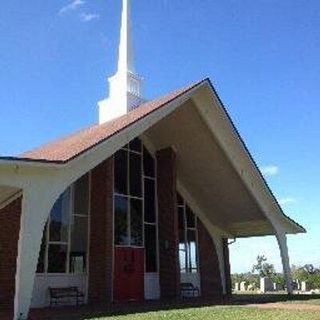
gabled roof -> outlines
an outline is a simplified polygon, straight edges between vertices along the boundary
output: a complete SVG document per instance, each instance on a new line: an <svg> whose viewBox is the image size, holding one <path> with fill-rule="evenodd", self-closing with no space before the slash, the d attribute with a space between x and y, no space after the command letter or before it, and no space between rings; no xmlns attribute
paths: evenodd
<svg viewBox="0 0 320 320"><path fill-rule="evenodd" d="M47 165L63 165L96 147L101 145L106 142L112 137L120 133L146 117L150 116L154 112L159 111L177 101L181 97L182 99L195 90L205 87L209 88L212 95L217 100L221 112L225 114L227 122L231 125L230 128L234 132L239 145L242 149L241 153L245 154L250 163L251 170L254 175L258 174L258 179L261 186L267 190L269 200L275 204L275 210L290 224L294 226L294 233L305 232L304 228L285 215L264 178L260 172L253 158L232 121L227 111L211 83L209 79L205 79L174 91L169 94L145 103L141 105L127 114L101 125L94 125L67 136L44 145L24 153L17 157L0 157L6 163L24 162L37 163L43 163Z"/></svg>
<svg viewBox="0 0 320 320"><path fill-rule="evenodd" d="M8 159L57 163L65 163L71 160L111 137L140 119L158 109L199 85L206 80L202 80L174 91L166 95L147 102L141 105L137 108L124 115L106 123L94 125L78 131L72 134L46 144L26 152L17 157L9 158Z"/></svg>

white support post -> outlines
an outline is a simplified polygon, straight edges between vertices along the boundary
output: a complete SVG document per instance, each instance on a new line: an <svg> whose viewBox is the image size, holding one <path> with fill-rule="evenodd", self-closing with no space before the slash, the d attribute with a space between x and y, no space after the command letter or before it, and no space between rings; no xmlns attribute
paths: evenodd
<svg viewBox="0 0 320 320"><path fill-rule="evenodd" d="M292 278L288 249L287 242L287 237L285 233L286 232L276 230L276 235L280 251L282 262L284 275L286 283L288 295L293 293Z"/></svg>
<svg viewBox="0 0 320 320"><path fill-rule="evenodd" d="M19 238L15 290L14 313L14 320L23 320L27 319L31 302L32 295L35 276L38 259L41 243L44 227L47 220L54 201L51 192L51 196L45 191L49 189L44 187L41 183L36 186L31 186L24 190L22 204L21 221Z"/></svg>
<svg viewBox="0 0 320 320"><path fill-rule="evenodd" d="M222 287L223 295L226 295L227 293L226 284L225 265L224 251L223 244L223 240L221 236L216 235L212 236L212 237L216 250L218 258L220 272L221 282Z"/></svg>

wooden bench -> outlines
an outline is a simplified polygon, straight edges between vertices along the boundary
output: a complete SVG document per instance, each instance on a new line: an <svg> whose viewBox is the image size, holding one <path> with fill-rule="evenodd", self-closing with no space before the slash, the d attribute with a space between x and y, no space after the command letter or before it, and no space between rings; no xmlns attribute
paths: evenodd
<svg viewBox="0 0 320 320"><path fill-rule="evenodd" d="M191 283L180 283L180 293L181 297L186 297L185 294L186 293L188 298L191 294L192 297L198 297L199 295L199 291L198 287L195 286Z"/></svg>
<svg viewBox="0 0 320 320"><path fill-rule="evenodd" d="M68 287L54 288L50 287L49 289L50 297L50 306L57 305L58 305L59 300L65 299L68 298L72 298L76 300L76 305L78 306L81 302L83 305L84 301L84 294L76 287Z"/></svg>

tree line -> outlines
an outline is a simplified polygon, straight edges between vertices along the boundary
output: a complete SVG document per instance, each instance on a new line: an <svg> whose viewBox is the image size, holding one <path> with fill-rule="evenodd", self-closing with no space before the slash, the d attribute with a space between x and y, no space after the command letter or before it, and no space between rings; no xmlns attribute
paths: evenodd
<svg viewBox="0 0 320 320"><path fill-rule="evenodd" d="M274 265L270 263L268 263L267 258L263 255L258 255L256 263L252 267L252 271L245 273L238 273L232 274L232 279L233 287L237 283L245 282L247 285L251 285L253 289L259 288L260 284L260 277L266 277L270 278L273 282L284 288L285 286L285 281L283 273L276 272ZM291 269L292 271L292 277L294 281L307 281L310 289L320 289L320 268L317 268L311 264L307 264L303 266L299 266L293 265Z"/></svg>

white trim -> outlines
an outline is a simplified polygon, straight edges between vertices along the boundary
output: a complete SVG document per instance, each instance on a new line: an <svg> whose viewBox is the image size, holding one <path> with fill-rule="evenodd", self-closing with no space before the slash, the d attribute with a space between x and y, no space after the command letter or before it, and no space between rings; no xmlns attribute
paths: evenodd
<svg viewBox="0 0 320 320"><path fill-rule="evenodd" d="M203 87L195 94L193 99L200 115L215 139L218 143L222 150L229 160L250 194L257 203L267 219L268 219L275 229L279 223L286 229L287 233L295 234L306 231L292 220L285 216L280 206L267 184L237 131L218 96L214 90L209 80L203 82ZM212 106L208 104L208 100L211 101Z"/></svg>

